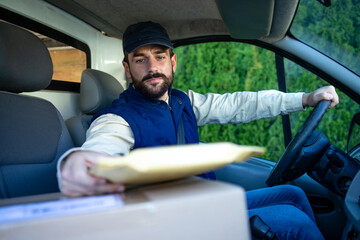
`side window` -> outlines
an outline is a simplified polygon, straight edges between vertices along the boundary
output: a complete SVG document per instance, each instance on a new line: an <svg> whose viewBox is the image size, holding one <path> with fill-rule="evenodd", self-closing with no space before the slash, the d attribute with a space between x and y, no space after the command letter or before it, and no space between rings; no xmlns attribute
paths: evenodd
<svg viewBox="0 0 360 240"><path fill-rule="evenodd" d="M0 18L0 21L4 21L21 27L27 30L42 40L48 49L53 63L53 72L52 81L48 89L54 90L79 91L79 85L81 78L82 71L90 66L90 51L87 45L60 32L49 28L36 22L19 15L15 15L10 12L5 12L10 15L5 15L9 19L4 20Z"/></svg>
<svg viewBox="0 0 360 240"><path fill-rule="evenodd" d="M222 93L240 91L257 91L267 89L278 89L275 61L275 54L265 49L244 43L234 42L212 42L178 47L175 50L178 59L177 70L174 77L174 88L186 91L190 89L196 92L204 94L209 92L218 93ZM284 143L281 117L278 117L270 119L264 119L251 122L233 125L221 125L209 124L199 128L200 141L205 142L213 142L226 141L246 145L254 145L265 146L268 150L262 157L276 162L284 151Z"/></svg>
<svg viewBox="0 0 360 240"><path fill-rule="evenodd" d="M53 63L53 75L52 79L59 81L71 82L80 83L82 71L86 69L86 55L84 51L80 50L61 42L46 36L36 33L34 34L37 36L44 42L48 49Z"/></svg>
<svg viewBox="0 0 360 240"><path fill-rule="evenodd" d="M317 129L318 129L327 136L332 144L344 151L346 151L346 142L349 128L352 116L359 110L359 105L349 97L338 89L336 89L340 100L338 105L334 108L327 111L324 116ZM285 60L285 69L288 92L310 92L320 87L329 85L327 82L298 65L289 60ZM293 113L290 115L291 127L293 136L303 123L313 108L310 108L303 112Z"/></svg>

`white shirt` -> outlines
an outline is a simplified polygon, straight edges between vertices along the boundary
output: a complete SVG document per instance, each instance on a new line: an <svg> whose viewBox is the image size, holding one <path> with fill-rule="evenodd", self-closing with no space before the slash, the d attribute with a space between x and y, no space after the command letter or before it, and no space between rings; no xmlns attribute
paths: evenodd
<svg viewBox="0 0 360 240"><path fill-rule="evenodd" d="M222 124L231 124L242 123L264 118L268 118L303 110L302 99L303 93L285 93L274 90L268 90L256 92L240 92L221 94L210 93L203 95L190 90L187 93L193 108L198 126L200 126L211 123ZM134 137L131 129L128 123L120 116L113 114L104 114L96 119L91 125L86 134L86 142L79 148L74 148L68 151L60 158L59 163L69 154L74 151L81 150L87 150L105 153L112 155L124 154L128 154L134 145Z"/></svg>

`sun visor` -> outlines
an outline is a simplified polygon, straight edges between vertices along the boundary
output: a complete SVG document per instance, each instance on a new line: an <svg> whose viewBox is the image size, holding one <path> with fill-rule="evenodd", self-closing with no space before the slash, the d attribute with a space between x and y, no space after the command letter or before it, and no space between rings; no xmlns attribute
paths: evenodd
<svg viewBox="0 0 360 240"><path fill-rule="evenodd" d="M233 38L240 39L257 39L267 37L270 33L273 18L274 8L274 0L254 0L250 1L246 0L216 0L219 11L228 30L230 34Z"/></svg>

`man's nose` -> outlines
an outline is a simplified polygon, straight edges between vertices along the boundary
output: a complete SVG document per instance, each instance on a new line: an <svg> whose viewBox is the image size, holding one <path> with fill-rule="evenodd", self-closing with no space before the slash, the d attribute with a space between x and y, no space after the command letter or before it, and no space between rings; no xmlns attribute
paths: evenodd
<svg viewBox="0 0 360 240"><path fill-rule="evenodd" d="M148 61L148 66L149 64L148 68L149 66L149 71L156 72L157 69L158 71L158 64L155 58L154 57L150 57Z"/></svg>

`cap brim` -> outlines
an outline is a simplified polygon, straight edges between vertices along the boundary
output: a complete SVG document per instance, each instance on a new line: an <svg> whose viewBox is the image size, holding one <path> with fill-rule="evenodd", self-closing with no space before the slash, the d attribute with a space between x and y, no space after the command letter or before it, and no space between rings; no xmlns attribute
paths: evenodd
<svg viewBox="0 0 360 240"><path fill-rule="evenodd" d="M139 42L138 42L129 46L125 49L123 50L126 51L128 53L130 53L134 51L140 47L148 45L161 45L167 47L171 49L175 49L174 48L171 42L166 41L162 41L150 39L145 41Z"/></svg>

